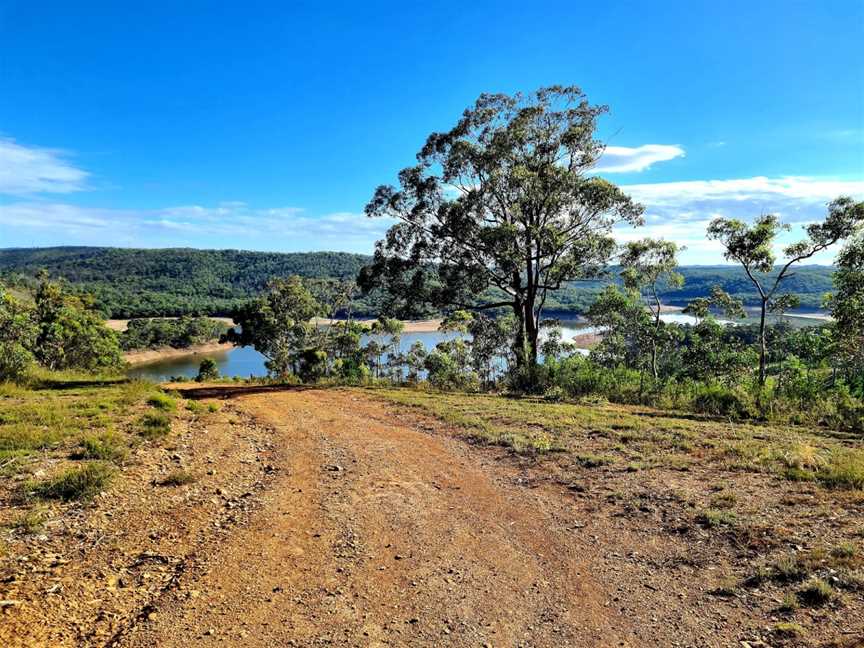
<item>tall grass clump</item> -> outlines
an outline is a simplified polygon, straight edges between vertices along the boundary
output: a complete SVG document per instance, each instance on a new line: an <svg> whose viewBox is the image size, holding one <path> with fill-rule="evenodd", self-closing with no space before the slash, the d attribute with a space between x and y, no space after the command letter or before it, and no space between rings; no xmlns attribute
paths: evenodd
<svg viewBox="0 0 864 648"><path fill-rule="evenodd" d="M39 481L27 483L26 489L38 497L45 499L57 499L65 501L81 500L85 501L89 500L106 488L114 474L114 469L104 462L93 462L81 467L70 468L52 477Z"/></svg>

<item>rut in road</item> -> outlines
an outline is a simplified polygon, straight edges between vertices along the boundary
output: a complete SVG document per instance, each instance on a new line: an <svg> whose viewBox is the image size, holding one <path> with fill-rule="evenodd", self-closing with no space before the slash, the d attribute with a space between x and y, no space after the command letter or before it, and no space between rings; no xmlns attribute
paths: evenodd
<svg viewBox="0 0 864 648"><path fill-rule="evenodd" d="M624 621L591 574L590 550L574 530L577 515L565 494L518 485L518 469L454 438L417 429L395 417L385 406L350 392L305 390L239 396L234 404L275 428L285 446L286 462L250 524L234 533L211 559L209 570L167 596L150 618L137 625L119 644L129 646L241 645L246 646L308 645L491 646L633 646L632 637L618 636Z"/></svg>

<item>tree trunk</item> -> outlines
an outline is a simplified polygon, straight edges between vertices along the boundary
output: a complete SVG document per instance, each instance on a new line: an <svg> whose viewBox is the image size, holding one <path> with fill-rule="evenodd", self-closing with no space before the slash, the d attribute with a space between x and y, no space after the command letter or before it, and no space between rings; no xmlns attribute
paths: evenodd
<svg viewBox="0 0 864 648"><path fill-rule="evenodd" d="M526 303L525 308L525 318L527 342L528 361L531 367L537 366L538 352L539 324L534 313L533 304Z"/></svg>
<svg viewBox="0 0 864 648"><path fill-rule="evenodd" d="M766 328L766 320L767 300L763 298L761 305L761 311L759 337L759 348L760 352L759 369L759 381L760 385L764 386L766 382L767 372L767 354L765 328Z"/></svg>

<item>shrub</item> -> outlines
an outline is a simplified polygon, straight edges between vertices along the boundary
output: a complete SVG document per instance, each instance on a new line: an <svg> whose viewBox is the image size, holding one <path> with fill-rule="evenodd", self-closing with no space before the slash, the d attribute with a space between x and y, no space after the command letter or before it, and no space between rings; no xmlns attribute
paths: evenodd
<svg viewBox="0 0 864 648"><path fill-rule="evenodd" d="M192 473L186 470L178 469L168 473L168 474L156 483L162 486L176 486L185 485L196 481L197 477Z"/></svg>
<svg viewBox="0 0 864 648"><path fill-rule="evenodd" d="M18 516L9 524L10 528L16 529L26 534L34 534L41 530L48 516L48 511L43 508L36 508L24 512Z"/></svg>
<svg viewBox="0 0 864 648"><path fill-rule="evenodd" d="M219 379L220 375L216 362L210 358L206 358L200 363L198 373L195 379L198 382L210 381Z"/></svg>
<svg viewBox="0 0 864 648"><path fill-rule="evenodd" d="M114 473L113 469L107 464L100 462L93 462L81 467L71 468L51 478L38 482L30 482L27 486L36 496L47 499L60 499L66 501L91 499L107 486Z"/></svg>
<svg viewBox="0 0 864 648"><path fill-rule="evenodd" d="M727 417L738 420L750 417L753 413L752 404L747 396L739 390L715 384L702 384L697 386L691 405L693 410L697 412L711 415Z"/></svg>
<svg viewBox="0 0 864 648"><path fill-rule="evenodd" d="M162 412L153 413L151 412L143 415L139 420L139 434L146 438L156 438L166 436L170 431L171 418Z"/></svg>
<svg viewBox="0 0 864 648"><path fill-rule="evenodd" d="M831 600L835 595L833 588L826 582L818 578L812 578L803 585L798 591L798 597L801 602L810 606L819 606Z"/></svg>
<svg viewBox="0 0 864 648"><path fill-rule="evenodd" d="M163 393L155 394L147 399L147 404L157 409L167 412L172 412L176 410L177 403L175 399Z"/></svg>
<svg viewBox="0 0 864 648"><path fill-rule="evenodd" d="M80 443L80 447L72 454L73 458L80 459L122 460L126 454L126 449L123 445L121 440L114 434L109 432L99 435L91 435L83 438Z"/></svg>

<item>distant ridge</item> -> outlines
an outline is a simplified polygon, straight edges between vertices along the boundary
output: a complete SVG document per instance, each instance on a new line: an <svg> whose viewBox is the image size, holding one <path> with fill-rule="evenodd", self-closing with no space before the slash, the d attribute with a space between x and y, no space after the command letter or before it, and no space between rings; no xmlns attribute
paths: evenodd
<svg viewBox="0 0 864 648"><path fill-rule="evenodd" d="M0 249L0 276L13 285L32 287L39 270L46 269L53 278L63 278L76 288L94 294L100 307L108 316L118 318L191 314L228 315L240 304L259 293L272 277L295 275L312 278L353 279L371 256L339 252L311 252L289 253L183 248L146 249L69 246L65 247ZM714 284L750 303L755 303L756 295L742 270L735 266L682 266L685 283L683 289L663 292L666 303L681 305L694 298L708 294ZM832 290L832 267L811 265L798 267L785 286L800 297L803 309L819 309L825 294ZM571 315L583 312L601 289L604 282L577 283L552 295L547 303L548 314ZM375 304L370 300L361 300L353 305L357 315L376 315Z"/></svg>

